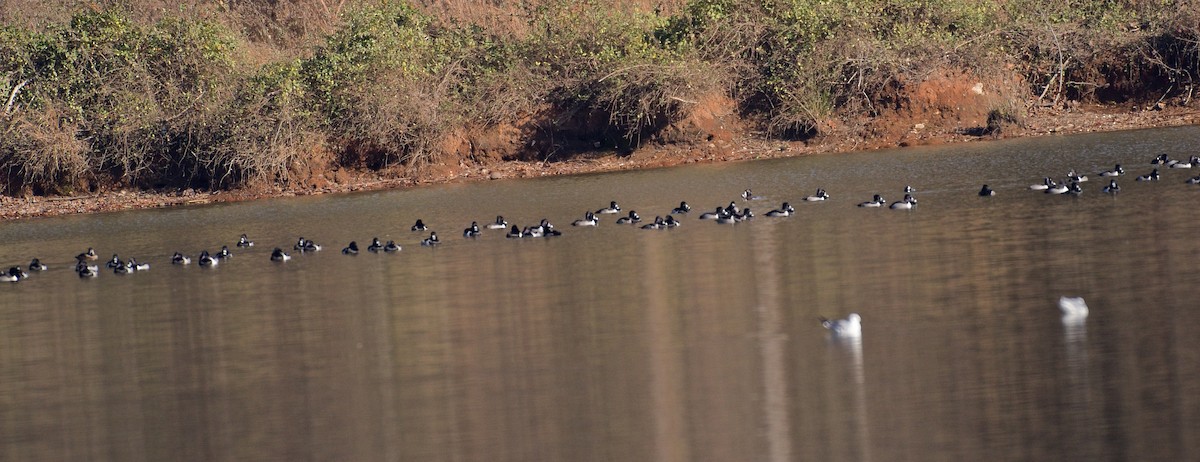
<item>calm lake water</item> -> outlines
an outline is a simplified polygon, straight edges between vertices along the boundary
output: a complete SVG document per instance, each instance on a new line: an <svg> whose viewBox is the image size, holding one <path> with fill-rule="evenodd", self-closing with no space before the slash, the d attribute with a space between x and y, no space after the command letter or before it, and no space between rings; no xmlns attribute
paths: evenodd
<svg viewBox="0 0 1200 462"><path fill-rule="evenodd" d="M1200 146L1200 127L998 142L354 194L0 222L0 262L6 267L39 257L52 268L17 284L0 284L0 460L725 461L1200 460L1200 186L1183 184L1200 170L1166 170L1160 183L1134 182L1159 152L1184 159ZM568 223L614 200L651 220L686 200L695 208L681 228L652 232L614 224L610 214L594 229L574 229ZM150 272L82 280L71 270L74 255L89 247L151 263ZM459 237L470 221L489 222L498 214L525 226L547 217L565 234L558 238L510 240L492 229L476 240ZM760 217L733 227L696 219L697 214L727 204L749 186L766 200L746 202ZM233 244L242 232L258 243L214 269L168 264L174 250L193 255ZM1092 175L1081 197L1053 196L1026 189L1045 176L1062 177L1072 168ZM817 319L855 312L864 317L861 342L831 339ZM918 209L906 211L855 208L876 192L895 202L909 183L917 189ZM364 246L375 236L402 244L399 254L344 256L337 251L352 239ZM302 235L326 247L279 265L267 259L273 246L288 248ZM1084 322L1063 322L1056 303L1062 295L1084 296L1092 312ZM1120 162L1127 170L1118 196L1103 195L1097 173ZM443 245L425 249L409 227L419 217L441 233ZM787 200L799 211L788 219L762 215ZM833 197L823 203L802 202L820 186ZM999 192L992 199L975 196L984 182Z"/></svg>

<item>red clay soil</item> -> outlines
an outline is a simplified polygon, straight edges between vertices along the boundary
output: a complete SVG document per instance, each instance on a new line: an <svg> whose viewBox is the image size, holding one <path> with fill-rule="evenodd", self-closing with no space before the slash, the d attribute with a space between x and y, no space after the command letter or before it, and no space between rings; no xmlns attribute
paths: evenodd
<svg viewBox="0 0 1200 462"><path fill-rule="evenodd" d="M754 134L736 114L731 101L718 95L696 101L687 119L666 128L631 154L597 148L596 152L545 161L514 160L528 144L521 127L509 126L480 130L464 130L447 137L441 148L443 161L417 166L400 166L379 171L364 169L338 169L305 172L302 179L287 186L248 187L230 191L209 192L188 190L167 192L112 190L79 197L0 196L0 219L8 219L250 200L258 198L417 187L432 184L651 168L693 163L706 163L836 153L869 149L965 142L982 142L995 139L1083 133L1199 124L1200 112L1188 106L1191 101L1172 101L1143 108L1133 104L1109 105L1056 104L1028 99L1019 111L1023 116L981 136L989 121L989 113L1007 101L1015 101L1024 84L1014 80L981 80L967 74L946 72L908 86L889 107L876 108L876 116L822 121L819 136L803 141L781 141Z"/></svg>

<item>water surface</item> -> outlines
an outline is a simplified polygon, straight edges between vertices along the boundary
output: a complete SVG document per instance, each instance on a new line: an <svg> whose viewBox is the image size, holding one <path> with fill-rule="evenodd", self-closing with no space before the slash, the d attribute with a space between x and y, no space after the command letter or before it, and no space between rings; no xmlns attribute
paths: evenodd
<svg viewBox="0 0 1200 462"><path fill-rule="evenodd" d="M0 262L6 267L40 257L52 270L0 288L0 460L591 460L720 461L743 460L1200 460L1200 346L1195 284L1200 280L1198 187L1182 183L1200 170L1164 170L1160 183L1133 182L1158 152L1185 159L1200 142L1200 128L1176 128L462 185L0 222ZM568 223L614 200L651 220L686 200L696 208L679 229L652 232L614 224L611 214L595 229L573 229ZM147 273L80 280L70 269L72 256L90 247L153 264ZM498 214L524 226L548 217L565 235L551 239L508 240L497 230L473 240L458 237L470 221L489 222ZM243 232L258 243L215 269L171 266L169 255L230 247ZM746 202L760 217L733 227L698 221L694 216L735 199L748 186L766 200ZM1093 175L1080 198L1027 191L1044 176L1062 177L1071 168ZM816 320L854 312L865 318L862 341L831 340ZM876 192L894 202L911 183L921 204L912 212L856 208ZM353 239L363 247L375 236L402 244L399 254L344 256L336 251ZM302 235L327 248L277 265L266 258L273 246L289 248ZM1062 295L1085 296L1092 313L1084 322L1063 322L1054 303ZM1118 197L1101 194L1098 173L1119 162L1129 171ZM419 217L439 231L444 245L424 249L409 227ZM784 200L799 209L790 219L762 216ZM820 186L834 197L825 203L802 202ZM984 182L999 192L995 198L974 196Z"/></svg>

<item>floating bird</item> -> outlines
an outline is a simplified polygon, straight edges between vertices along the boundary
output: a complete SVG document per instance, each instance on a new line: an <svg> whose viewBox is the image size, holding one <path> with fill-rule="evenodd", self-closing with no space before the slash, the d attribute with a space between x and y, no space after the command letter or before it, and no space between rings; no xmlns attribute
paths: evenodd
<svg viewBox="0 0 1200 462"><path fill-rule="evenodd" d="M875 208L882 207L886 205L886 201L880 194L875 194L872 199L872 200L864 202L858 204L858 207L862 207Z"/></svg>
<svg viewBox="0 0 1200 462"><path fill-rule="evenodd" d="M861 337L861 317L856 313L850 313L846 319L832 320L824 318L820 318L822 326L829 330L834 336L841 337Z"/></svg>
<svg viewBox="0 0 1200 462"><path fill-rule="evenodd" d="M1089 314L1089 310L1083 298L1081 297L1072 297L1062 296L1058 301L1058 305L1064 317L1085 317Z"/></svg>
<svg viewBox="0 0 1200 462"><path fill-rule="evenodd" d="M628 216L619 218L616 222L618 224L630 224L637 223L641 221L640 214L639 216L635 210L630 210Z"/></svg>
<svg viewBox="0 0 1200 462"><path fill-rule="evenodd" d="M767 216L772 217L786 217L790 216L795 213L795 209L787 201L781 204L780 209L772 210L766 213Z"/></svg>
<svg viewBox="0 0 1200 462"><path fill-rule="evenodd" d="M241 234L238 241L236 245L238 247L250 247L254 246L254 242L249 240L248 239L246 234Z"/></svg>
<svg viewBox="0 0 1200 462"><path fill-rule="evenodd" d="M481 233L481 231L477 223L478 222L473 221L469 227L464 229L463 234L463 238L471 238L478 237Z"/></svg>
<svg viewBox="0 0 1200 462"><path fill-rule="evenodd" d="M503 217L498 215L493 223L488 224L486 227L489 229L506 229L508 225L507 221Z"/></svg>
<svg viewBox="0 0 1200 462"><path fill-rule="evenodd" d="M599 214L615 214L620 212L621 210L620 206L618 205L616 201L611 201L609 207L599 209L594 213Z"/></svg>
<svg viewBox="0 0 1200 462"><path fill-rule="evenodd" d="M579 219L572 222L573 226L598 226L598 219L593 212L587 211L583 219Z"/></svg>
<svg viewBox="0 0 1200 462"><path fill-rule="evenodd" d="M75 257L79 261L92 261L97 260L98 256L93 248L89 247L86 252L80 254Z"/></svg>
<svg viewBox="0 0 1200 462"><path fill-rule="evenodd" d="M995 195L995 191L988 187L988 185L984 184L981 189L978 193L979 196L984 197L989 197Z"/></svg>
<svg viewBox="0 0 1200 462"><path fill-rule="evenodd" d="M0 273L0 282L17 282L28 277L28 274L21 269L19 266L10 267L8 271L4 273Z"/></svg>
<svg viewBox="0 0 1200 462"><path fill-rule="evenodd" d="M890 205L890 209L899 210L910 210L916 207L918 201L910 194L906 194L903 200L895 202Z"/></svg>
<svg viewBox="0 0 1200 462"><path fill-rule="evenodd" d="M281 262L287 261L291 259L291 256L286 253L280 248L276 247L272 252L270 258L272 261Z"/></svg>
<svg viewBox="0 0 1200 462"><path fill-rule="evenodd" d="M829 199L829 196L824 189L818 188L816 192L813 196L809 196L804 198L805 201L823 201Z"/></svg>
<svg viewBox="0 0 1200 462"><path fill-rule="evenodd" d="M1031 190L1047 190L1056 186L1056 183L1049 177L1044 177L1043 182L1039 184L1030 185L1029 188Z"/></svg>

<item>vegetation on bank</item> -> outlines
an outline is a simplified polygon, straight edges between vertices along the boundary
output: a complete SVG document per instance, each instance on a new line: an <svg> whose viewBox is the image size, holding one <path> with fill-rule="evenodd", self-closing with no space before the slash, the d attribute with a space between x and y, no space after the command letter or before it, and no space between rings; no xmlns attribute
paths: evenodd
<svg viewBox="0 0 1200 462"><path fill-rule="evenodd" d="M11 22L0 27L0 179L5 193L76 194L105 183L151 188L221 188L286 182L306 167L348 166L378 169L396 165L418 165L444 155L444 141L467 130L508 125L520 126L531 156L545 157L580 145L635 146L687 115L696 102L714 93L732 98L740 115L773 137L813 137L830 118L868 117L901 104L901 90L938 69L965 69L981 75L1012 72L1022 77L1028 94L1049 105L1075 101L1174 100L1189 105L1200 70L1200 6L1188 0L1075 0L1048 5L1034 0L983 1L873 0L830 2L819 0L693 0L663 9L619 8L611 1L546 0L511 11L518 24L480 21L478 15L446 14L445 4L416 5L398 1L362 2L338 14L328 30L303 30L283 24L250 27L221 16L185 10L148 20L139 9L122 6L82 9L40 28ZM997 119L1019 120L1024 101L996 105ZM556 143L537 143L539 137L554 138Z"/></svg>

